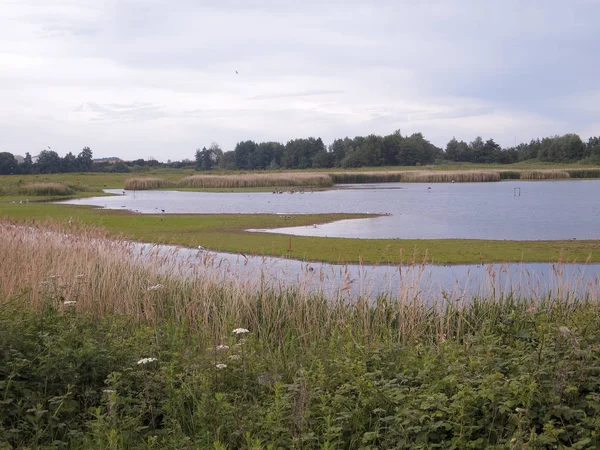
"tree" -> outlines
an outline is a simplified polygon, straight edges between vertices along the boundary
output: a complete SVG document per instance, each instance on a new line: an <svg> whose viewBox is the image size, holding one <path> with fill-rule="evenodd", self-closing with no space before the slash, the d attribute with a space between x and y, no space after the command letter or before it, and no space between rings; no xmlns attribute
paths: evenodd
<svg viewBox="0 0 600 450"><path fill-rule="evenodd" d="M72 154L74 153L70 152L62 159L62 164L61 171L69 173L69 172L73 172L77 171L77 158Z"/></svg>
<svg viewBox="0 0 600 450"><path fill-rule="evenodd" d="M32 158L29 152L26 152L24 160L20 168L20 172L24 174L28 174L32 173L33 167L33 163Z"/></svg>
<svg viewBox="0 0 600 450"><path fill-rule="evenodd" d="M13 154L6 152L0 152L0 174L7 175L16 173L18 165L17 161Z"/></svg>
<svg viewBox="0 0 600 450"><path fill-rule="evenodd" d="M77 170L83 172L90 171L92 168L93 160L93 156L92 152L90 148L86 146L82 150L77 157Z"/></svg>
<svg viewBox="0 0 600 450"><path fill-rule="evenodd" d="M42 150L39 155L36 164L35 162L36 171L43 174L60 173L62 168L62 160L56 152L52 150Z"/></svg>
<svg viewBox="0 0 600 450"><path fill-rule="evenodd" d="M202 150L196 149L196 170L200 171L203 170L211 170L219 164L222 157L223 157L223 153L221 149L217 143L213 142L210 148L206 149L204 146Z"/></svg>

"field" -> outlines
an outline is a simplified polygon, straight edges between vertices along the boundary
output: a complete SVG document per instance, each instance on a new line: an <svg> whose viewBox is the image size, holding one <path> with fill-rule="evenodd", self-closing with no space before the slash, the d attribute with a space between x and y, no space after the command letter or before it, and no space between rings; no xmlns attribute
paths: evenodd
<svg viewBox="0 0 600 450"><path fill-rule="evenodd" d="M501 293L491 298L424 302L407 288L396 298L327 300L299 289L277 288L253 289L234 276L224 280L206 276L200 267L196 276L182 279L152 270L163 265L168 257L158 255L143 267L131 264L132 248L125 242L108 238L105 231L92 226L35 225L24 228L2 220L0 232L0 442L4 448L247 448L251 449L288 448L599 448L600 380L597 349L600 345L600 308L597 291L576 299L568 292L554 292L534 300Z"/></svg>

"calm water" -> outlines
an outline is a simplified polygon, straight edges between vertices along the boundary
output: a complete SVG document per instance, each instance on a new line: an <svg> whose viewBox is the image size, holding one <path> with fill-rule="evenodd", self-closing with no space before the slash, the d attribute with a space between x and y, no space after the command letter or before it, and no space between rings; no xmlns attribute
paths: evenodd
<svg viewBox="0 0 600 450"><path fill-rule="evenodd" d="M371 213L388 214L378 218L343 221L319 226L287 228L269 231L288 234L335 237L429 239L451 238L529 240L600 239L600 180L562 181L511 181L492 183L404 183L346 186L342 189L302 194L177 192L173 191L131 191L111 190L106 192L123 194L115 197L97 197L73 200L63 203L92 205L112 209L127 209L145 214L210 213L269 213L292 214L315 213ZM520 195L516 195L515 189L520 190Z"/></svg>
<svg viewBox="0 0 600 450"><path fill-rule="evenodd" d="M199 274L237 282L241 280L258 289L262 287L280 288L299 286L308 291L319 292L331 298L346 297L350 302L362 296L374 299L382 294L409 300L417 297L425 301L454 300L470 300L474 297L498 297L511 294L533 300L539 300L548 295L564 299L585 295L596 299L600 297L600 264L567 264L563 265L542 263L440 266L430 265L396 266L340 265L321 263L309 263L272 257L246 256L161 245L134 244L140 251L135 253L143 260L160 260L162 270L177 276L192 276Z"/></svg>

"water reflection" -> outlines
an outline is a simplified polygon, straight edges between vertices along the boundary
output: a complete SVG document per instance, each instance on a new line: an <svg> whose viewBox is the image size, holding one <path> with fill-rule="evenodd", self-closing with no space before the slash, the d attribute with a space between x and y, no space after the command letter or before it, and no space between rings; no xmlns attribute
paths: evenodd
<svg viewBox="0 0 600 450"><path fill-rule="evenodd" d="M360 185L361 189L343 189L301 194L182 192L170 191L125 191L125 195L78 199L65 202L71 204L87 204L112 209L126 209L145 214L213 213L275 213L284 214L327 213L369 213L388 214L383 217L338 222L315 227L299 227L274 230L256 230L300 235L361 238L441 239L446 238L468 239L521 240L600 239L600 195L600 180L556 181L511 181L492 183L439 183L435 184L403 183L380 185ZM520 188L520 196L515 196L515 188ZM123 190L112 190L113 193L122 194Z"/></svg>
<svg viewBox="0 0 600 450"><path fill-rule="evenodd" d="M344 265L296 261L270 257L239 255L161 245L136 244L140 261L160 259L162 272L177 276L205 276L218 277L224 281L247 280L257 289L268 288L283 289L293 287L323 294L330 298L343 297L353 301L361 296L374 299L380 296L400 298L408 301L417 298L428 301L445 300L469 300L475 297L499 297L503 295L513 295L530 299L540 299L545 296L552 295L566 299L571 296L598 298L600 283L600 264L559 264L535 263L443 266L427 265L394 266Z"/></svg>

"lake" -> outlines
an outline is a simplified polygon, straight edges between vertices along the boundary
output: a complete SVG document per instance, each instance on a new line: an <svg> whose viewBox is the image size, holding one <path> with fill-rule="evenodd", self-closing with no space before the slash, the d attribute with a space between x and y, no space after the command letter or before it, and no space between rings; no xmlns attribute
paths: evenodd
<svg viewBox="0 0 600 450"><path fill-rule="evenodd" d="M309 262L262 256L247 256L164 245L134 243L136 250L133 254L142 261L160 261L160 271L177 276L211 276L223 281L243 282L256 289L298 287L311 292L319 292L330 298L345 298L349 301L354 301L360 296L372 299L384 295L409 301L416 298L429 302L436 302L442 300L469 301L474 297L486 298L513 295L531 300L540 300L548 295L566 300L575 296L581 298L585 295L592 299L600 298L600 264L554 264L544 263L480 264L444 266L436 265L365 265L351 264L345 265Z"/></svg>
<svg viewBox="0 0 600 450"><path fill-rule="evenodd" d="M61 203L97 206L110 209L126 209L145 214L218 213L268 213L291 214L340 213L368 213L387 214L382 217L341 221L317 226L287 228L272 230L253 230L299 235L355 238L400 239L446 239L539 240L600 239L600 180L562 180L558 181L508 181L491 183L394 183L363 185L347 185L327 191L307 192L303 194L183 192L173 191L138 191L106 190L123 195L108 197L95 197L72 200Z"/></svg>

